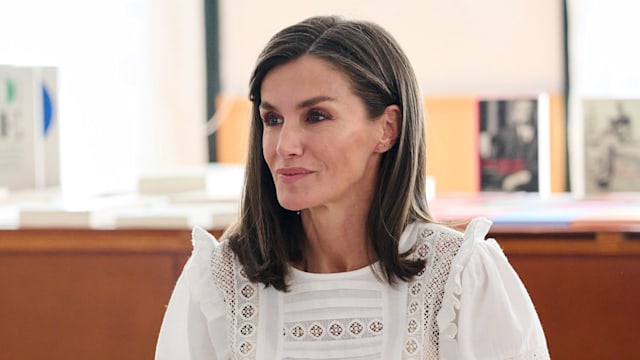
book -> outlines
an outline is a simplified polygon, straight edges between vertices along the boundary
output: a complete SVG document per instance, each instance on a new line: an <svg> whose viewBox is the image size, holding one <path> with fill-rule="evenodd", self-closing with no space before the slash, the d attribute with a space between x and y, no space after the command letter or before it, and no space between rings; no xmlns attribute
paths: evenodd
<svg viewBox="0 0 640 360"><path fill-rule="evenodd" d="M217 110L214 116L215 120L217 162L222 163L245 163L248 150L249 132L251 120L251 110L252 104L246 97L239 97L219 95L216 99L216 106Z"/></svg>
<svg viewBox="0 0 640 360"><path fill-rule="evenodd" d="M580 138L571 149L576 153L572 158L576 163L572 168L572 189L578 197L614 192L640 192L640 99L582 99L582 126L578 134Z"/></svg>
<svg viewBox="0 0 640 360"><path fill-rule="evenodd" d="M117 213L125 209L145 206L146 200L134 194L100 196L74 199L62 197L39 201L18 203L18 227L24 228L113 228Z"/></svg>
<svg viewBox="0 0 640 360"><path fill-rule="evenodd" d="M239 212L237 204L218 204L178 205L173 204L166 206L143 207L128 209L118 211L115 217L115 227L119 229L190 229L196 226L202 227L206 229L224 229L231 225L236 219Z"/></svg>
<svg viewBox="0 0 640 360"><path fill-rule="evenodd" d="M549 115L550 165L550 185L552 193L563 193L567 192L568 177L567 172L567 121L566 116L565 95L558 93L549 93Z"/></svg>
<svg viewBox="0 0 640 360"><path fill-rule="evenodd" d="M40 84L40 69L31 67L0 66L0 185L7 187L12 190L36 188L44 186L44 145L41 134L42 108L42 94Z"/></svg>
<svg viewBox="0 0 640 360"><path fill-rule="evenodd" d="M509 192L518 191L535 192L545 196L551 193L550 156L550 117L549 94L541 94L537 96L485 99L479 99L479 135L478 152L480 159L480 191L502 191Z"/></svg>
<svg viewBox="0 0 640 360"><path fill-rule="evenodd" d="M51 188L60 187L61 178L60 175L60 125L58 103L58 71L56 67L43 67L40 69L41 75L42 119L41 127L42 131L41 135L44 143L43 145L44 179L44 186Z"/></svg>
<svg viewBox="0 0 640 360"><path fill-rule="evenodd" d="M191 192L203 192L207 193L212 197L232 199L239 199L244 181L244 166L237 164L227 164L213 163L205 166L162 169L146 173L139 175L137 184L138 192L145 195L166 195Z"/></svg>
<svg viewBox="0 0 640 360"><path fill-rule="evenodd" d="M476 97L469 95L460 95L458 96L425 96L424 101L426 125L427 155L427 174L435 178L435 188L436 194L477 192L479 188L479 160L477 156L478 130L477 116L478 106L478 101Z"/></svg>

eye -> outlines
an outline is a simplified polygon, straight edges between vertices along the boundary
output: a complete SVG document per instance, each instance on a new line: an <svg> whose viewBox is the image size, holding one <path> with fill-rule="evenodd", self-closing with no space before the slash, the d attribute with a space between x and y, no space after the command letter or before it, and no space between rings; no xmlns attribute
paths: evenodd
<svg viewBox="0 0 640 360"><path fill-rule="evenodd" d="M319 122L330 119L330 115L328 113L318 110L310 110L307 116L307 120L311 122Z"/></svg>
<svg viewBox="0 0 640 360"><path fill-rule="evenodd" d="M282 117L275 113L271 112L267 112L261 116L264 124L266 125L264 126L273 126L277 125L282 124L283 120Z"/></svg>

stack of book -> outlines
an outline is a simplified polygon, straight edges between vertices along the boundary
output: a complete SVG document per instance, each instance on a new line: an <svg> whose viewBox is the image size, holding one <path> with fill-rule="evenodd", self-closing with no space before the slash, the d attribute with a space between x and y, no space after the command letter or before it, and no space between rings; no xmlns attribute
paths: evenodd
<svg viewBox="0 0 640 360"><path fill-rule="evenodd" d="M46 187L56 187L60 184L59 135L57 69L52 67L24 67L0 65L0 185L12 190L23 189L36 189Z"/></svg>

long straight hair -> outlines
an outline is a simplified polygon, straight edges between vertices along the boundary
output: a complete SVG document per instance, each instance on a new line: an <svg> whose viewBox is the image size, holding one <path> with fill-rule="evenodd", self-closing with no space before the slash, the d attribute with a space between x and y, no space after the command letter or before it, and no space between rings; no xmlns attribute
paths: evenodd
<svg viewBox="0 0 640 360"><path fill-rule="evenodd" d="M384 279L392 285L399 280L408 281L425 267L424 261L410 258L409 253L399 254L399 238L407 225L417 220L433 222L426 200L426 150L422 101L414 72L407 58L392 36L379 26L370 22L350 21L337 17L313 17L281 30L268 43L260 55L250 80L250 99L253 103L248 155L240 216L238 220L225 234L248 279L283 291L287 290L289 263L302 261L304 234L300 218L295 212L285 209L278 203L273 179L262 153L263 124L259 113L262 80L271 69L305 55L315 56L332 64L349 78L353 92L363 100L371 119L380 116L388 105L399 105L402 114L398 141L382 155L379 167L376 188L367 218L367 237L380 262Z"/></svg>

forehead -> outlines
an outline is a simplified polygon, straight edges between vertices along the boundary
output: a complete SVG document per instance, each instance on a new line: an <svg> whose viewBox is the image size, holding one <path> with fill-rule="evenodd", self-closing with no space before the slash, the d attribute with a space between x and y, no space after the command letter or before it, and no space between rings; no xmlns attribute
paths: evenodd
<svg viewBox="0 0 640 360"><path fill-rule="evenodd" d="M264 78L261 85L261 98L268 97L282 93L286 93L290 96L302 93L315 92L333 92L338 94L347 91L351 92L351 87L350 80L344 72L328 61L312 55L303 55L303 56L275 67L268 72Z"/></svg>

